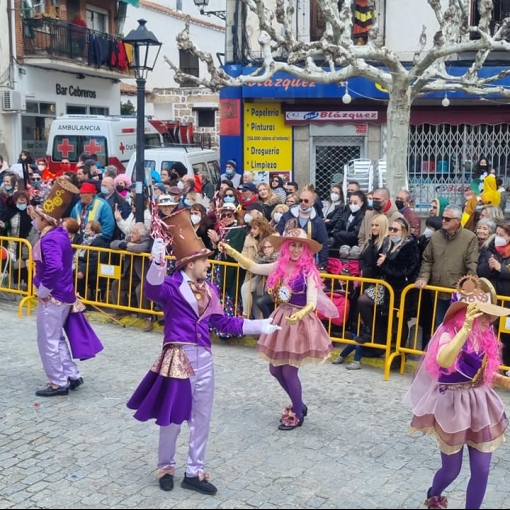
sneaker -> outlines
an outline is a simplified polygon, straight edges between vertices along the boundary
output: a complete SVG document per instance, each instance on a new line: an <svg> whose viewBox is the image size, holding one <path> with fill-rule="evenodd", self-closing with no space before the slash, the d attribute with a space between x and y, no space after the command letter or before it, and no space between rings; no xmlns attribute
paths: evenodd
<svg viewBox="0 0 510 510"><path fill-rule="evenodd" d="M217 488L212 484L205 479L201 480L198 476L196 477L189 477L185 474L183 481L181 483L181 487L190 490L196 491L200 493L208 495L212 495L217 492Z"/></svg>
<svg viewBox="0 0 510 510"><path fill-rule="evenodd" d="M352 361L348 366L347 364L346 369L351 370L358 370L362 368L361 363L360 361Z"/></svg>
<svg viewBox="0 0 510 510"><path fill-rule="evenodd" d="M338 355L332 360L332 364L342 364L344 362L344 358L340 355Z"/></svg>
<svg viewBox="0 0 510 510"><path fill-rule="evenodd" d="M143 324L142 326L142 330L145 332L149 332L153 330L154 326L154 325L151 319L146 319Z"/></svg>

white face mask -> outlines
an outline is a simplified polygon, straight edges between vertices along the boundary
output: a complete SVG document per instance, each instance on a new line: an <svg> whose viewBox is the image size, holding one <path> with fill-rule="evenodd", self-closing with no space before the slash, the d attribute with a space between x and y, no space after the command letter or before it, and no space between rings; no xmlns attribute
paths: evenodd
<svg viewBox="0 0 510 510"><path fill-rule="evenodd" d="M361 208L362 207L358 204L351 204L350 203L349 208L352 213L354 213L358 212Z"/></svg>
<svg viewBox="0 0 510 510"><path fill-rule="evenodd" d="M502 236L496 235L494 241L495 246L500 246L500 247L504 246L508 244L508 241L504 238Z"/></svg>
<svg viewBox="0 0 510 510"><path fill-rule="evenodd" d="M41 165L37 165L37 168L41 171L45 170L45 166L40 164Z"/></svg>
<svg viewBox="0 0 510 510"><path fill-rule="evenodd" d="M330 198L332 202L336 202L340 200L340 195L337 193L331 193L330 196Z"/></svg>
<svg viewBox="0 0 510 510"><path fill-rule="evenodd" d="M278 212L274 214L273 218L276 223L278 223L281 219L283 215L283 213Z"/></svg>
<svg viewBox="0 0 510 510"><path fill-rule="evenodd" d="M201 220L201 215L199 214L191 214L191 220L193 224L193 225L197 225Z"/></svg>
<svg viewBox="0 0 510 510"><path fill-rule="evenodd" d="M184 185L182 181L178 181L177 186L178 188L182 190L183 188L184 190Z"/></svg>
<svg viewBox="0 0 510 510"><path fill-rule="evenodd" d="M424 231L423 234L426 238L430 238L431 236L434 232L435 231L427 227Z"/></svg>
<svg viewBox="0 0 510 510"><path fill-rule="evenodd" d="M246 213L244 216L244 221L246 224L250 224L253 218L249 213Z"/></svg>

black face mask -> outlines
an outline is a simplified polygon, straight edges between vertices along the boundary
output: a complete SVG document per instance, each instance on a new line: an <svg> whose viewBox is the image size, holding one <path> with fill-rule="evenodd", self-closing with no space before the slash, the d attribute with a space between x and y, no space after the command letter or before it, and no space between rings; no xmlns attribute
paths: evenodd
<svg viewBox="0 0 510 510"><path fill-rule="evenodd" d="M405 205L404 201L400 200L396 200L395 203L396 206L398 210L404 209Z"/></svg>
<svg viewBox="0 0 510 510"><path fill-rule="evenodd" d="M375 211L379 211L382 210L383 206L381 201L372 200L374 201L373 202L372 206Z"/></svg>
<svg viewBox="0 0 510 510"><path fill-rule="evenodd" d="M124 191L125 187L121 185L116 185L116 189L119 193L120 192Z"/></svg>
<svg viewBox="0 0 510 510"><path fill-rule="evenodd" d="M480 171L484 172L487 171L488 167L488 165L479 165L479 167Z"/></svg>

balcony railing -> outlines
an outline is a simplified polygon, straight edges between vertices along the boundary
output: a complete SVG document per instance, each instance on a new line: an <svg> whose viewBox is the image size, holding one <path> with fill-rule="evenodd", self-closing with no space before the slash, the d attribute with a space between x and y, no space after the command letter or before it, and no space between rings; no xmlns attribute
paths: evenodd
<svg viewBox="0 0 510 510"><path fill-rule="evenodd" d="M129 73L128 64L129 48L123 43L121 38L104 33L88 29L60 20L49 18L32 18L23 20L24 56L48 56L80 62L96 68L106 68L113 71Z"/></svg>

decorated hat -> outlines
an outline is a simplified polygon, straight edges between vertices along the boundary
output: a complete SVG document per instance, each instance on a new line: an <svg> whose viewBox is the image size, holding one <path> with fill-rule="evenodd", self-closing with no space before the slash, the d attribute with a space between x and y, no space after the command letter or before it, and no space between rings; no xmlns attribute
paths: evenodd
<svg viewBox="0 0 510 510"><path fill-rule="evenodd" d="M222 211L230 211L234 213L237 213L238 211L238 207L236 204L232 203L223 203L220 208L219 210Z"/></svg>
<svg viewBox="0 0 510 510"><path fill-rule="evenodd" d="M169 195L160 195L158 199L157 204L158 207L171 206L175 206L179 204L179 199L176 197Z"/></svg>
<svg viewBox="0 0 510 510"><path fill-rule="evenodd" d="M59 177L54 180L53 185L47 197L41 205L36 206L35 211L53 224L56 224L63 216L72 202L74 195L80 193L79 189L75 186L67 179L63 177Z"/></svg>
<svg viewBox="0 0 510 510"><path fill-rule="evenodd" d="M269 240L276 250L279 250L284 242L301 242L307 244L312 253L318 253L322 248L322 244L321 244L314 240L309 238L304 230L300 228L295 228L285 232L283 236L273 235L269 236Z"/></svg>
<svg viewBox="0 0 510 510"><path fill-rule="evenodd" d="M444 317L443 322L447 322L460 310L466 308L472 303L476 303L478 310L484 313L495 317L495 318L510 315L510 309L505 308L497 305L497 297L496 292L492 284L486 279L471 275L466 275L461 278L456 285L457 291L454 296L454 301L448 309Z"/></svg>
<svg viewBox="0 0 510 510"><path fill-rule="evenodd" d="M197 236L193 225L191 221L190 212L189 208L179 210L163 219L167 229L170 234L172 239L171 243L173 252L176 258L176 270L180 269L190 262L200 258L207 257L214 253L206 248L201 238Z"/></svg>

